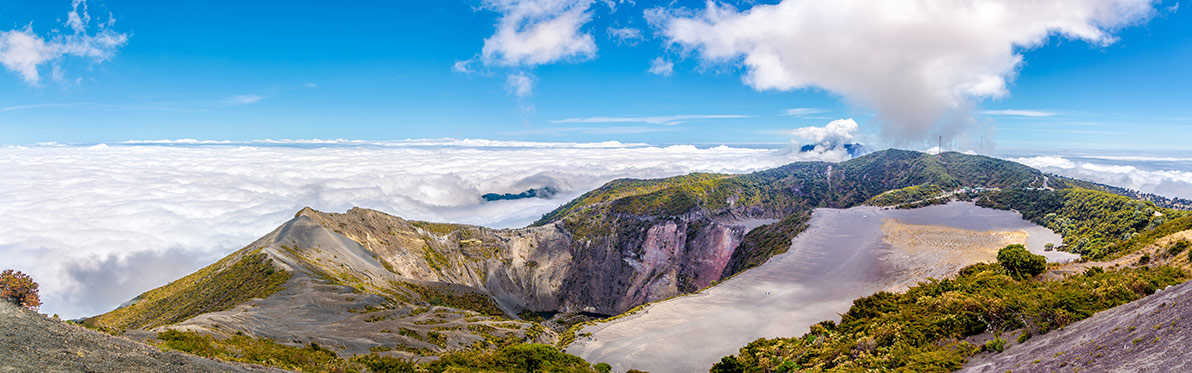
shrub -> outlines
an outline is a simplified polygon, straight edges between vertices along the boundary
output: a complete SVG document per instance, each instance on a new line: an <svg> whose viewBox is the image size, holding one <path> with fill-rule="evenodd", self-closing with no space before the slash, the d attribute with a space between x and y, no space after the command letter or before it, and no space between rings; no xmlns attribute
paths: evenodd
<svg viewBox="0 0 1192 373"><path fill-rule="evenodd" d="M184 332L171 330L158 333L158 347L164 350L176 350L204 357L245 363L265 365L284 369L308 372L319 371L345 371L353 367L351 363L341 358L335 353L312 342L306 347L298 347L283 345L269 339L244 336L232 336L225 338L219 338L190 331Z"/></svg>
<svg viewBox="0 0 1192 373"><path fill-rule="evenodd" d="M38 292L39 285L31 279L31 277L19 271L15 271L10 269L6 269L0 275L0 299L4 299L12 302L17 305L36 311L41 304Z"/></svg>
<svg viewBox="0 0 1192 373"><path fill-rule="evenodd" d="M1139 265L1145 265L1150 263L1151 257L1147 254L1143 254L1139 259L1137 263Z"/></svg>
<svg viewBox="0 0 1192 373"><path fill-rule="evenodd" d="M1030 278L1043 272L1046 266L1046 258L1042 256L1032 254L1022 245L1017 244L1008 246L998 251L997 261L1016 279Z"/></svg>
<svg viewBox="0 0 1192 373"><path fill-rule="evenodd" d="M417 364L414 360L404 358L378 355L377 353L372 353L368 355L358 355L352 358L351 361L366 366L370 372L417 372Z"/></svg>
<svg viewBox="0 0 1192 373"><path fill-rule="evenodd" d="M553 346L540 344L520 344L507 346L493 352L481 353L466 351L453 352L442 355L439 360L427 363L423 368L432 372L592 372L590 364L581 358L568 354L557 349Z"/></svg>
<svg viewBox="0 0 1192 373"><path fill-rule="evenodd" d="M997 337L997 338L987 341L984 346L984 351L992 351L1003 352L1007 341L1001 337Z"/></svg>
<svg viewBox="0 0 1192 373"><path fill-rule="evenodd" d="M1192 243L1186 240L1181 240L1169 246L1167 253L1168 256L1173 256L1177 255L1181 253L1189 247Z"/></svg>
<svg viewBox="0 0 1192 373"><path fill-rule="evenodd" d="M518 317L523 320L527 321L536 322L542 323L546 320L540 315L530 310L526 309L518 313Z"/></svg>
<svg viewBox="0 0 1192 373"><path fill-rule="evenodd" d="M601 362L602 363L595 364L594 367L595 370L600 373L609 373L612 369L611 365L607 363Z"/></svg>

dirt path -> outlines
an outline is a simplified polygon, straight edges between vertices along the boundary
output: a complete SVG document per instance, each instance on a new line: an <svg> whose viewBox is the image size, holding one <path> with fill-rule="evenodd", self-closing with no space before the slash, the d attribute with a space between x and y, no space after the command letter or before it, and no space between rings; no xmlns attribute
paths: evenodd
<svg viewBox="0 0 1192 373"><path fill-rule="evenodd" d="M883 240L881 226L888 217L908 224L939 225L968 230L1026 231L1029 235L1027 245L1041 252L1046 241L1059 242L1058 235L1021 219L1017 213L979 208L969 203L954 203L912 210L900 210L859 207L848 209L816 209L809 228L794 240L790 251L704 292L659 303L636 315L585 328L581 333L592 333L592 338L581 337L566 350L593 362L608 362L617 371L640 369L657 373L706 371L714 362L756 339L799 335L805 333L812 324L839 317L850 306L853 299L879 291L909 285L924 277L950 274L966 263L938 263L914 253L896 252Z"/></svg>
<svg viewBox="0 0 1192 373"><path fill-rule="evenodd" d="M42 316L0 300L0 372L221 372L276 371L280 370L235 365L174 352L163 352L153 347L125 339L107 335Z"/></svg>

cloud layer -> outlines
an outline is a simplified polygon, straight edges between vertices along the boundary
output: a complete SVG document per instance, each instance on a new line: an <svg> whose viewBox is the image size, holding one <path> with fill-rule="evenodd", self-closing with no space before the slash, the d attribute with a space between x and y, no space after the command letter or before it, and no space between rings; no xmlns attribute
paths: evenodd
<svg viewBox="0 0 1192 373"><path fill-rule="evenodd" d="M343 211L353 206L373 208L407 218L478 224L497 227L523 226L581 193L617 177L662 177L695 171L742 172L768 168L815 155L797 154L775 150L718 147L702 149L690 146L657 147L622 143L549 143L478 140L416 140L379 143L341 140L227 142L223 141L165 140L85 147L56 145L0 148L0 250L4 264L32 274L42 285L44 311L72 318L105 312L143 291L176 279L237 249L275 228L305 205L326 211ZM561 191L555 198L483 202L484 193L517 193L547 185Z"/></svg>
<svg viewBox="0 0 1192 373"><path fill-rule="evenodd" d="M114 18L104 22L95 22L95 33L87 31L93 23L84 0L72 0L72 9L67 15L66 25L72 33L63 34L55 33L45 37L35 32L31 23L21 29L0 32L0 64L8 70L21 76L24 81L31 85L38 85L42 82L41 72L43 65L52 64L52 79L61 82L64 78L59 61L67 56L82 57L94 63L101 63L113 57L117 49L127 43L128 34L113 32Z"/></svg>
<svg viewBox="0 0 1192 373"><path fill-rule="evenodd" d="M1037 156L1010 159L1023 164L1060 175L1167 196L1192 199L1192 158L1184 157L1115 156Z"/></svg>
<svg viewBox="0 0 1192 373"><path fill-rule="evenodd" d="M757 5L743 11L712 1L698 14L656 9L648 16L670 42L692 52L706 63L741 63L745 69L744 82L757 90L789 90L815 87L839 94L854 105L874 110L885 125L886 134L902 140L920 140L928 135L960 133L972 119L968 108L982 100L1007 96L1008 86L1022 62L1021 51L1042 45L1054 34L1102 46L1115 42L1112 32L1121 27L1150 18L1154 12L1152 0L1037 0L963 1L903 0L887 1L843 0L784 0L777 4Z"/></svg>

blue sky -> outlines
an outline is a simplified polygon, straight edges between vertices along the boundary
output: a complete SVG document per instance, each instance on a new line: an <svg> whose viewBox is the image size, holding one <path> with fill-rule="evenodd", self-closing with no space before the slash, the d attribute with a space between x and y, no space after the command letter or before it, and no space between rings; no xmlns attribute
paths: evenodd
<svg viewBox="0 0 1192 373"><path fill-rule="evenodd" d="M617 141L662 144L779 144L789 142L788 129L824 125L832 119L854 118L861 126L854 140L880 146L928 147L938 135L966 134L968 147L992 137L999 148L1041 147L1187 150L1192 133L1192 71L1192 18L1177 2L1100 1L1115 6L1145 6L1147 13L1133 18L1079 20L1094 25L1110 23L1103 38L1075 37L1056 31L1071 24L1058 15L1038 20L1054 30L1035 35L1007 35L1005 40L1044 37L1046 42L1027 45L990 41L992 47L1011 45L1023 59L1008 70L995 68L1009 83L1002 94L968 95L945 115L895 113L898 103L866 101L870 91L903 89L896 82L852 89L856 82L827 82L775 89L744 81L754 67L743 61L752 54L748 47L731 51L729 58L714 57L708 35L686 34L667 27L686 19L717 26L779 2L729 4L731 15L718 18L701 2L536 1L562 10L525 19L524 30L573 10L581 16L574 35L590 38L594 50L545 57L545 62L501 62L510 52L482 56L487 40L500 30L500 23L531 1L435 1L253 2L205 2L89 1L74 9L68 0L0 2L0 31L24 32L47 41L74 34L68 24L70 12L91 17L81 35L121 35L124 42L101 47L105 57L64 54L39 62L35 83L8 65L0 75L0 144L27 144L40 142L93 143L141 139L270 139L339 138L381 140L442 137L545 141ZM966 122L958 129L943 125L894 137L907 118ZM794 49L790 55L803 56L820 53L797 40L777 46ZM531 84L521 96L511 84L511 76L527 76ZM668 75L649 72L653 60L674 63ZM639 38L618 39L612 29L637 29ZM881 54L872 61L849 61L841 64L881 64ZM782 30L758 28L780 40ZM718 118L665 118L684 115L712 115ZM801 116L783 114L802 107ZM742 35L739 44L757 43ZM452 69L461 62L471 71ZM814 36L832 41L833 33ZM958 9L957 17L974 16Z"/></svg>

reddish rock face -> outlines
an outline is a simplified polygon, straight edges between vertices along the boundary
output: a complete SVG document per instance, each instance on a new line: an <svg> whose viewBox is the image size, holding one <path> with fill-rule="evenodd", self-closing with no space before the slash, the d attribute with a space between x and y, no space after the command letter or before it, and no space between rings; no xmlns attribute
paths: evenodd
<svg viewBox="0 0 1192 373"><path fill-rule="evenodd" d="M662 219L632 216L617 217L610 233L588 239L577 239L560 224L514 229L492 229L474 226L413 222L368 209L353 209L343 214L324 213L306 209L299 214L360 244L398 277L462 285L490 294L501 306L512 314L525 309L618 314L640 304L702 289L720 278L735 249L748 229L744 226L718 222L699 212Z"/></svg>

